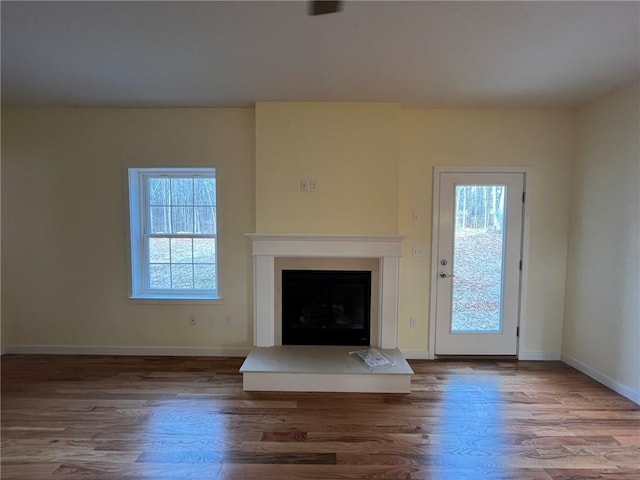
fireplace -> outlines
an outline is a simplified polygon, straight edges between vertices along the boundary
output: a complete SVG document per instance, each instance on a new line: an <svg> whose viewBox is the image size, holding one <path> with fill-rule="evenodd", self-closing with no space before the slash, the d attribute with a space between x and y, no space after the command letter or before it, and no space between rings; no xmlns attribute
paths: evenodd
<svg viewBox="0 0 640 480"><path fill-rule="evenodd" d="M275 234L252 233L247 235L252 241L252 252L254 259L254 284L253 295L254 317L254 346L261 347L282 345L281 270L341 270L368 270L372 272L370 311L370 346L384 348L397 348L399 260L403 235L353 235ZM372 263L367 267L359 263L367 261Z"/></svg>
<svg viewBox="0 0 640 480"><path fill-rule="evenodd" d="M371 271L322 270L282 270L282 345L370 345Z"/></svg>

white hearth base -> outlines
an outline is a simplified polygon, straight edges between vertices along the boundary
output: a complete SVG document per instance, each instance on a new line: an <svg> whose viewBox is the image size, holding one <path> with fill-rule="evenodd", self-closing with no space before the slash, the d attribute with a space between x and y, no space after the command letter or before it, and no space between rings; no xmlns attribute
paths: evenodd
<svg viewBox="0 0 640 480"><path fill-rule="evenodd" d="M246 359L240 370L243 375L243 387L245 391L335 392L382 393L409 393L411 388L411 377L413 372L399 349L380 349L395 365L387 368L371 370L349 352L367 347L319 346L275 346L273 347L254 347Z"/></svg>

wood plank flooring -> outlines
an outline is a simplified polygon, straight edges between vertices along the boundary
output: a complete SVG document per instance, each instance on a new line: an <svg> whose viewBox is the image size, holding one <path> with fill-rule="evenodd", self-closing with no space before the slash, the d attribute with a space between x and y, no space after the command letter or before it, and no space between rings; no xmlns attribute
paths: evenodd
<svg viewBox="0 0 640 480"><path fill-rule="evenodd" d="M560 362L446 362L410 361L415 373L410 394L243 393L239 358L38 356L4 355L1 361L1 479L59 479L142 480L314 479L545 480L640 479L640 407Z"/></svg>

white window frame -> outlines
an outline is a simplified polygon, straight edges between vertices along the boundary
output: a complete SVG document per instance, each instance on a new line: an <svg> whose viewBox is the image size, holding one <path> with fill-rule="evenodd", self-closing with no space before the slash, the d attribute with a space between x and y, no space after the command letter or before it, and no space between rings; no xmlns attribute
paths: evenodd
<svg viewBox="0 0 640 480"><path fill-rule="evenodd" d="M215 168L128 168L129 192L130 234L131 260L131 285L130 298L135 299L182 300L219 300L219 264L217 212L217 181L215 194L216 222L215 234L162 234L161 237L178 238L213 238L216 244L215 267L215 281L216 289L150 289L149 284L149 267L147 243L147 238L156 234L150 234L148 218L149 208L146 187L148 178L161 176L172 178L195 178L199 177L216 178Z"/></svg>

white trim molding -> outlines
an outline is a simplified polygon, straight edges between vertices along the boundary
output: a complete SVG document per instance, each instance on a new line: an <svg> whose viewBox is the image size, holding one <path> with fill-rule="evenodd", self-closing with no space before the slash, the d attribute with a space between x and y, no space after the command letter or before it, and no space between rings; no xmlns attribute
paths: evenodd
<svg viewBox="0 0 640 480"><path fill-rule="evenodd" d="M250 351L250 347L244 348L228 348L186 347L181 347L117 346L86 346L64 345L16 345L12 346L5 346L3 354L35 354L58 355L102 355L125 356L200 356L223 357L246 357Z"/></svg>
<svg viewBox="0 0 640 480"><path fill-rule="evenodd" d="M634 402L640 406L640 391L636 391L632 388L621 383L615 380L569 355L563 353L561 356L561 360L572 367L590 377L614 391Z"/></svg>
<svg viewBox="0 0 640 480"><path fill-rule="evenodd" d="M399 289L399 258L401 254L401 244L405 237L401 235L326 235L304 234L267 234L249 233L245 235L252 240L254 263L254 345L260 347L269 347L279 344L275 324L275 258L377 258L380 262L380 274L378 319L371 319L377 322L378 338L371 338L371 346L383 348L397 348Z"/></svg>

